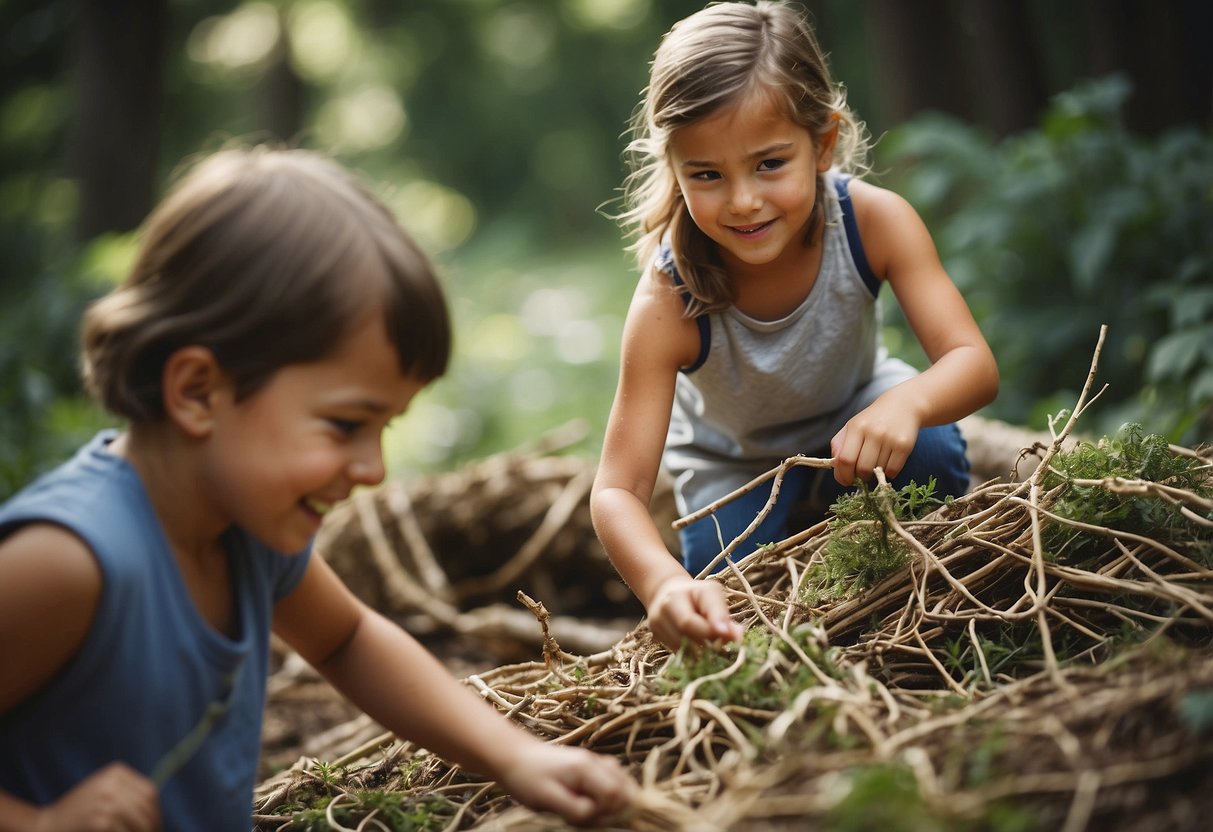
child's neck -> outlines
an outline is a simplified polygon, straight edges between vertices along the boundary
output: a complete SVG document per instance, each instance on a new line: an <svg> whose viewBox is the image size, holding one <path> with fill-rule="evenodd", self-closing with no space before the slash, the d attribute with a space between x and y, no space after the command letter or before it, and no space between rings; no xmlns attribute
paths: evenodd
<svg viewBox="0 0 1213 832"><path fill-rule="evenodd" d="M798 308L810 294L816 283L822 260L822 246L819 240L812 245L789 245L776 260L761 264L749 264L725 255L726 267L736 291L735 307L744 314L760 320L777 320L790 314Z"/></svg>
<svg viewBox="0 0 1213 832"><path fill-rule="evenodd" d="M111 443L109 451L125 459L139 475L178 567L179 573L199 615L217 631L231 637L237 637L239 626L233 597L230 564L220 536L230 524L204 509L209 503L197 485L202 480L193 461L197 455L186 440L169 427L162 425L144 425L130 428Z"/></svg>
<svg viewBox="0 0 1213 832"><path fill-rule="evenodd" d="M179 558L206 559L213 557L219 544L219 538L230 523L205 511L209 503L200 487L194 460L196 455L188 445L171 427L164 425L136 425L121 434L109 445L110 452L125 459L137 472L168 541Z"/></svg>

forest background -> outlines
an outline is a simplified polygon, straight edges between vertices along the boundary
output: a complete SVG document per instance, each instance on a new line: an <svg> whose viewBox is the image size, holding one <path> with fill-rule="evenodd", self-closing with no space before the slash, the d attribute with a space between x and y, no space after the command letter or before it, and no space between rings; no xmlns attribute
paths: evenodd
<svg viewBox="0 0 1213 832"><path fill-rule="evenodd" d="M618 204L625 125L644 85L651 53L670 24L703 6L699 0L114 0L1 0L0 16L0 500L112 421L88 402L78 383L78 318L85 304L120 280L131 260L140 224L184 158L231 142L276 139L329 152L367 176L439 266L451 298L457 338L453 367L393 428L386 443L390 475L442 470L529 441L575 418L588 426L582 451L596 455L618 372L618 338L637 272L609 215ZM965 294L1000 361L1003 392L982 415L1037 429L1077 398L1101 324L1110 326L1098 376L1109 388L1082 422L1085 433L1110 433L1126 420L1189 445L1213 438L1213 4L1195 0L817 0L806 3L852 104L877 139L873 179L904 194L927 219L949 272ZM894 352L923 367L923 357L886 291L886 340Z"/></svg>

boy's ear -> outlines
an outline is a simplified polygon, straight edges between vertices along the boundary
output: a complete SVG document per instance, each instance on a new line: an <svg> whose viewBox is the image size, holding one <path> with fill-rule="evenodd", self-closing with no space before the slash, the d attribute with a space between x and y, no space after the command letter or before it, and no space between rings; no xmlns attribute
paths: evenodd
<svg viewBox="0 0 1213 832"><path fill-rule="evenodd" d="M839 121L834 121L830 129L825 133L820 135L817 140L817 169L819 173L823 173L829 169L833 163L834 152L839 132Z"/></svg>
<svg viewBox="0 0 1213 832"><path fill-rule="evenodd" d="M208 435L212 426L218 396L228 388L229 382L211 350L203 346L191 345L175 350L166 361L162 375L162 396L166 416L191 438L202 438Z"/></svg>

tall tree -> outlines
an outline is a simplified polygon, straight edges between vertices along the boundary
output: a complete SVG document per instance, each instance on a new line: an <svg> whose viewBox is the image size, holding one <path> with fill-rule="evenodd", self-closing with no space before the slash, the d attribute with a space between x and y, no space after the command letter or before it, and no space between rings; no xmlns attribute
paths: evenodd
<svg viewBox="0 0 1213 832"><path fill-rule="evenodd" d="M127 231L136 228L150 209L153 198L159 147L167 0L79 0L77 11L73 76L73 110L69 132L69 169L78 182L79 198L75 235L82 242L106 231Z"/></svg>

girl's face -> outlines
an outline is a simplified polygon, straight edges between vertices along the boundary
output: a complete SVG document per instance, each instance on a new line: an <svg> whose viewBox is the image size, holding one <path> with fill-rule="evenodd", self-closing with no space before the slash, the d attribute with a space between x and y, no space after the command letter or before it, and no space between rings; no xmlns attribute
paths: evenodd
<svg viewBox="0 0 1213 832"><path fill-rule="evenodd" d="M693 221L718 247L729 271L778 263L783 256L794 257L803 251L808 223L815 203L817 174L830 168L834 133L819 147L815 146L809 131L787 118L772 95L751 96L708 117L679 129L670 140L669 155L678 185Z"/></svg>
<svg viewBox="0 0 1213 832"><path fill-rule="evenodd" d="M318 529L326 511L349 496L354 486L378 484L386 474L381 452L381 435L391 418L403 413L424 382L401 373L397 352L388 339L380 311L364 318L328 357L312 363L289 365L278 370L264 387L238 403L229 388L224 387L206 452L204 473L208 493L220 514L273 548L290 553L302 550Z"/></svg>

